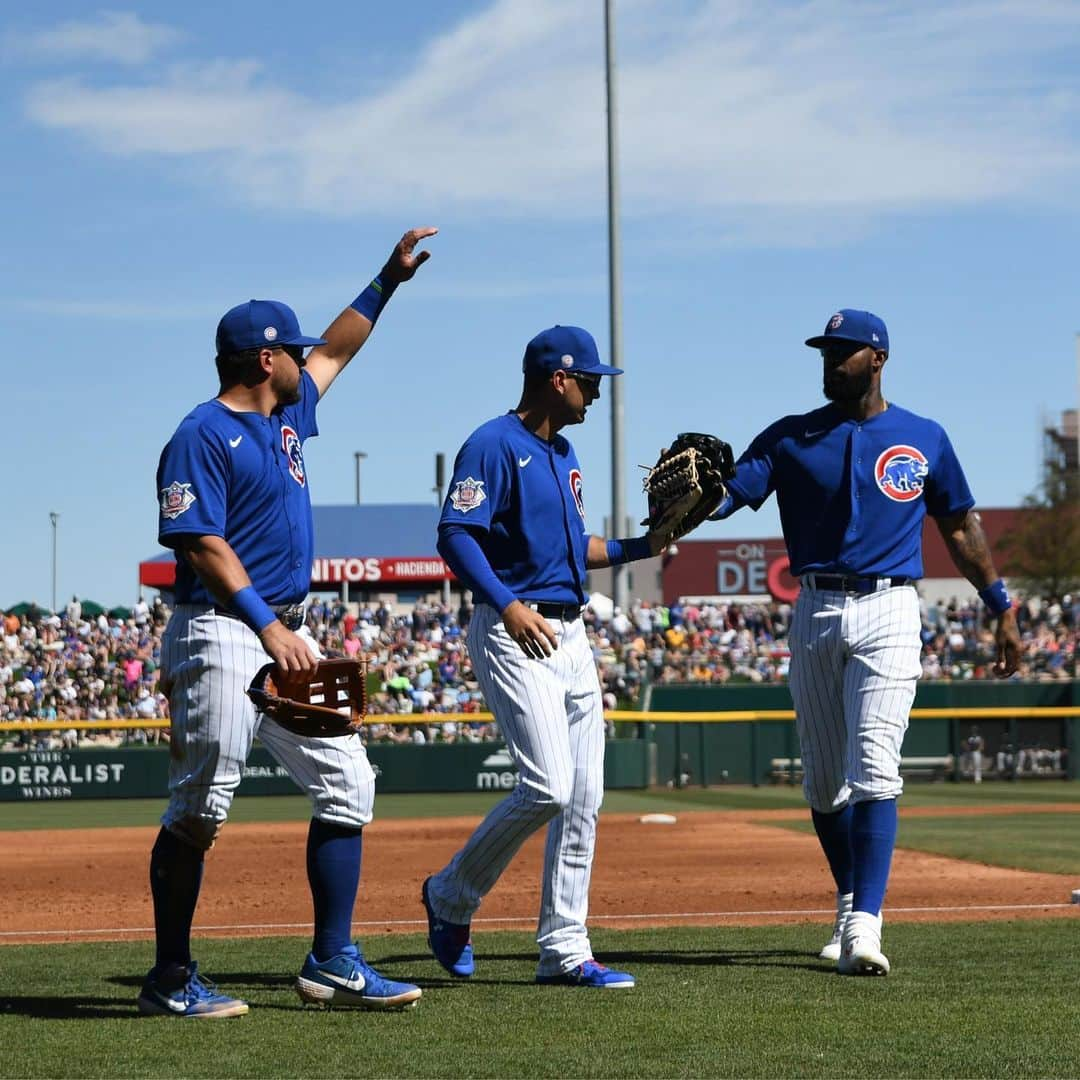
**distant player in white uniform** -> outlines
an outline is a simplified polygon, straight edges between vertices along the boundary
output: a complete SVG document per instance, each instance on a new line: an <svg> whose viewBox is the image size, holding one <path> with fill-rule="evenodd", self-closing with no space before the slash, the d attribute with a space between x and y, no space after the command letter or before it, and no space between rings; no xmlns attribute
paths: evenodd
<svg viewBox="0 0 1080 1080"><path fill-rule="evenodd" d="M586 570L656 555L662 543L653 536L608 541L586 533L581 469L571 444L558 433L564 426L584 422L587 407L599 397L602 376L621 375L620 369L601 364L593 337L579 327L557 326L538 334L527 346L523 362L524 386L519 406L475 430L459 451L439 527L439 550L460 580L473 591L476 607L468 628L467 646L476 675L518 771L519 783L491 812L445 868L424 882L421 896L429 918L429 944L437 960L452 974L467 978L474 970L469 920L528 836L547 824L538 942L540 951L536 982L600 988L633 987L633 976L596 963L585 927L597 821L603 794L605 731L599 680L582 619Z"/></svg>
<svg viewBox="0 0 1080 1080"><path fill-rule="evenodd" d="M974 725L966 741L966 754L971 775L974 783L978 784L982 782L982 768L983 752L985 744L978 727Z"/></svg>
<svg viewBox="0 0 1080 1080"><path fill-rule="evenodd" d="M997 575L964 475L942 426L884 400L879 383L890 345L884 321L869 312L845 309L831 316L823 334L805 342L823 357L826 407L781 419L757 436L739 461L727 498L714 517L726 517L745 504L757 509L775 490L792 571L802 583L790 631L792 693L804 771L804 788L818 836L837 885L837 915L833 938L820 955L836 961L842 974L887 974L891 965L881 950L881 913L896 836L901 747L920 671L920 613L914 582L922 576L921 535L925 514L933 515L954 562L996 618L997 676L1006 677L1018 668L1019 642L1015 617L1003 582Z"/></svg>

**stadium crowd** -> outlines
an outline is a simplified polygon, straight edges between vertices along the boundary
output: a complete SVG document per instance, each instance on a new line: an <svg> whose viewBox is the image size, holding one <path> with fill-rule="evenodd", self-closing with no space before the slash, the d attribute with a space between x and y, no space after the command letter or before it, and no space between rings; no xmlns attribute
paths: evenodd
<svg viewBox="0 0 1080 1080"><path fill-rule="evenodd" d="M58 614L37 609L0 615L0 720L8 722L167 719L169 703L158 682L161 636L170 612L160 597L149 603L141 599L126 616L84 615L77 598ZM416 743L490 740L497 737L492 725L479 718L438 720L439 714L477 714L485 708L465 647L470 608L421 603L396 613L385 604L347 608L339 602L315 599L308 608L308 627L325 653L372 656L371 714L426 717L412 724L368 722L367 738ZM637 601L627 613L615 608L609 619L601 619L591 607L584 616L600 674L606 708L634 707L649 683L779 683L788 677L787 633L792 609L785 603L659 606ZM993 635L981 604L939 601L923 604L923 678L936 680L989 678L994 655ZM1050 680L1075 677L1080 604L1069 596L1046 600L1020 599L1017 614L1025 650L1018 679ZM20 731L0 734L0 750L55 749L89 744L150 743L167 739L166 728L82 731L73 728L47 732Z"/></svg>

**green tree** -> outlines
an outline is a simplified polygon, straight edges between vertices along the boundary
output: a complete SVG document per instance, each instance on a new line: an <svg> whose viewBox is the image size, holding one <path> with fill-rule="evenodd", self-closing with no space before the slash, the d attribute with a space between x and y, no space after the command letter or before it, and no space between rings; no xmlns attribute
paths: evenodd
<svg viewBox="0 0 1080 1080"><path fill-rule="evenodd" d="M1034 595L1059 597L1080 590L1080 475L1075 467L1051 459L1045 463L1043 480L1038 489L1024 499L1025 513L1014 527L1000 538L998 545L1002 557L1001 569L1015 585Z"/></svg>

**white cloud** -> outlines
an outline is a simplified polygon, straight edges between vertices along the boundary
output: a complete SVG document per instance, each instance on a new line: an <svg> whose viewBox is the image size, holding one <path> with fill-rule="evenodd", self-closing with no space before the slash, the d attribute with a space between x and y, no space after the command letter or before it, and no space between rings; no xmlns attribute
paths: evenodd
<svg viewBox="0 0 1080 1080"><path fill-rule="evenodd" d="M637 0L618 5L620 160L625 214L700 223L741 239L797 242L835 215L855 219L1011 199L1040 200L1068 193L1080 177L1076 73L1068 58L1080 42L1080 7L1054 0L971 0L953 5L817 0L796 4L725 0L693 4ZM398 80L370 98L330 103L268 79L258 65L242 58L179 65L143 84L94 85L85 77L38 83L27 94L28 113L39 125L80 135L105 153L191 158L243 200L346 217L380 212L503 217L547 215L560 219L600 216L604 205L603 25L596 6L565 0L499 0L425 47Z"/></svg>
<svg viewBox="0 0 1080 1080"><path fill-rule="evenodd" d="M68 21L48 30L24 34L10 34L7 39L9 51L24 56L56 60L104 60L129 65L143 65L162 49L182 39L184 35L176 29L166 25L146 22L133 12L103 11L93 19Z"/></svg>

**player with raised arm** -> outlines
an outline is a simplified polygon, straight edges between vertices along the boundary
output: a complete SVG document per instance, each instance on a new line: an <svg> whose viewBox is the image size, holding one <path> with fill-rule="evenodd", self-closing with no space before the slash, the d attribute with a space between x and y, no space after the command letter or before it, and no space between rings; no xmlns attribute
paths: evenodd
<svg viewBox="0 0 1080 1080"><path fill-rule="evenodd" d="M539 333L527 346L523 360L524 386L519 406L474 430L459 452L439 526L439 550L461 581L473 591L476 607L468 627L467 647L478 681L519 773L518 785L488 815L446 867L423 883L422 898L428 916L429 945L444 969L465 978L475 971L469 921L527 837L547 824L538 935L540 954L536 982L600 988L633 987L634 977L595 962L585 924L598 816L603 794L605 733L600 684L581 614L586 601L585 571L658 554L664 543L654 532L634 539L605 540L586 532L581 467L561 428L584 421L588 407L599 398L602 377L621 375L621 370L601 363L593 336L578 327L557 326Z"/></svg>
<svg viewBox="0 0 1080 1080"><path fill-rule="evenodd" d="M823 358L823 389L830 403L809 413L784 417L756 437L737 463L727 496L713 518L723 518L746 504L757 510L775 490L792 573L802 581L790 628L791 682L807 797L817 834L837 885L837 914L833 938L822 951L821 958L836 960L841 974L888 974L891 965L881 949L881 913L896 836L902 743L920 674L921 624L915 581L922 576L921 526L927 513L934 518L952 558L996 618L997 676L1006 678L1018 669L1019 637L1007 590L996 572L965 477L944 428L883 398L880 377L890 351L886 324L872 313L844 308L830 318L822 334L806 340Z"/></svg>
<svg viewBox="0 0 1080 1080"><path fill-rule="evenodd" d="M316 404L364 343L396 286L410 279L429 255L415 246L437 230L426 227L405 233L380 273L317 339L302 335L293 309L277 301L251 300L227 311L216 332L219 395L189 412L162 452L157 474L160 541L177 553L176 608L162 638L161 681L171 705L170 798L151 857L150 878L155 917L156 959L137 1001L142 1014L186 1017L229 1017L248 1012L247 1003L220 993L201 976L191 955L190 936L206 855L222 828L256 734L313 803L307 846L307 870L314 906L314 939L296 985L304 1002L393 1009L413 1004L422 994L418 987L385 979L367 965L350 935L360 871L363 827L373 818L374 776L358 733L334 739L299 736L258 711L246 693L255 674L271 660L284 672L311 673L319 652L303 621L313 556L312 514L303 443L317 433Z"/></svg>

